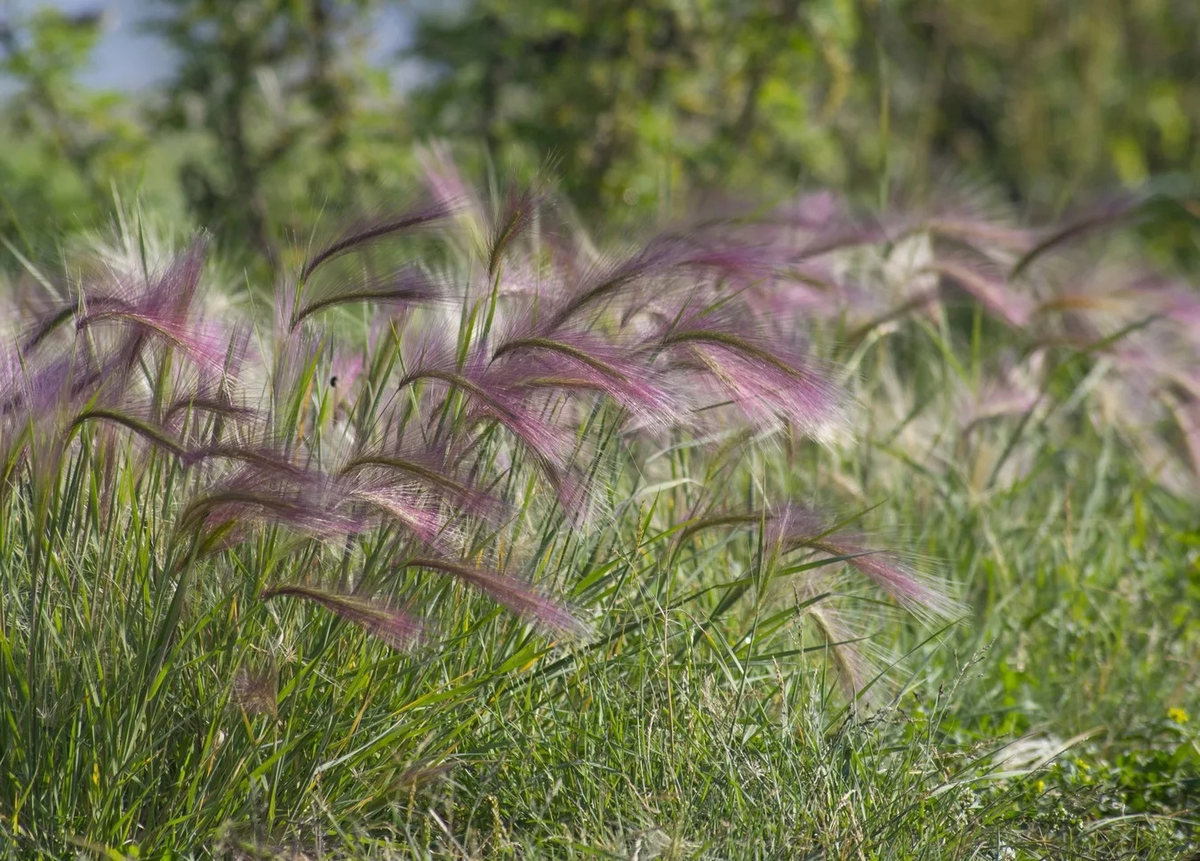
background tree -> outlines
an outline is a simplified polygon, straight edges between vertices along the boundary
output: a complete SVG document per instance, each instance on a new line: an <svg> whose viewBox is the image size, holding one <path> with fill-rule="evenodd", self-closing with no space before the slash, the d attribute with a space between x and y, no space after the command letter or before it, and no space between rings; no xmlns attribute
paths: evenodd
<svg viewBox="0 0 1200 861"><path fill-rule="evenodd" d="M995 9L962 0L643 0L526 0L460 0L452 5L402 0L155 0L152 29L170 44L177 60L166 83L131 98L88 90L83 79L101 16L66 17L53 11L7 21L0 73L7 82L0 125L15 144L0 155L5 200L28 232L73 230L102 216L112 187L136 190L175 217L181 208L228 243L274 260L285 236L308 231L318 210L389 195L412 180L414 143L449 140L480 176L487 159L528 171L553 157L568 196L590 222L671 213L696 190L733 189L758 199L780 199L801 188L830 187L877 205L900 195L919 199L949 182L979 181L1039 217L1052 217L1090 190L1137 184L1152 176L1187 191L1186 177L1200 175L1200 10L1188 0L1101 0L1085 9L1067 0L1015 0ZM1178 255L1200 257L1193 216L1179 206L1143 231L1147 239ZM376 36L382 15L413 28L413 41L400 51L410 73L401 79Z"/></svg>
<svg viewBox="0 0 1200 861"><path fill-rule="evenodd" d="M374 0L333 1L253 0L232 5L209 0L158 0L162 11L153 24L180 56L177 70L165 89L165 105L152 119L158 129L193 133L193 149L180 166L179 180L197 220L226 236L241 237L271 261L278 256L277 243L284 230L306 230L313 206L342 199L366 171L352 152L358 130L370 127L371 98L381 78L369 70L363 57Z"/></svg>
<svg viewBox="0 0 1200 861"><path fill-rule="evenodd" d="M0 235L19 238L27 253L37 255L37 249L51 243L48 234L71 230L93 218L101 209L111 206L112 183L131 183L138 179L147 135L123 95L83 87L79 80L105 23L101 14L70 15L45 7L23 21L0 21L0 78L10 86L0 117L0 207Z"/></svg>
<svg viewBox="0 0 1200 861"><path fill-rule="evenodd" d="M420 16L411 55L432 70L430 79L412 95L419 127L468 144L481 141L492 156L521 163L556 154L571 197L586 209L661 206L674 191L717 186L779 197L804 186L825 185L883 202L899 193L919 199L946 182L986 184L1039 217L1053 217L1087 193L1162 177L1183 195L1196 193L1186 177L1200 175L1200 6L1187 0L1107 0L1084 6L1064 0L1018 0L1000 5L944 0L819 0L807 4L788 0L590 0L566 5L549 1L476 0ZM1145 236L1174 253L1198 254L1194 215L1178 208L1159 214Z"/></svg>
<svg viewBox="0 0 1200 861"><path fill-rule="evenodd" d="M852 6L831 0L805 4L792 0L702 0L698 2L593 0L572 4L483 0L450 12L428 14L420 19L411 55L432 68L433 80L415 96L420 125L459 139L483 141L491 153L520 159L557 155L571 196L586 208L613 201L647 205L672 188L732 184L762 188L808 176L829 182L842 180L845 166L837 151L838 125L830 122L848 91L849 51L857 34L856 15Z"/></svg>
<svg viewBox="0 0 1200 861"><path fill-rule="evenodd" d="M906 0L886 7L861 4L868 12L867 27L880 33L892 80L877 81L890 89L897 118L896 128L905 130L915 172L926 176L931 160L971 165L1003 185L1011 195L1056 210L1088 188L1140 182L1152 174L1198 172L1200 162L1200 5L1182 0L1102 0L1084 5L1056 0L1015 0L1001 4ZM870 73L872 66L862 62L861 71Z"/></svg>

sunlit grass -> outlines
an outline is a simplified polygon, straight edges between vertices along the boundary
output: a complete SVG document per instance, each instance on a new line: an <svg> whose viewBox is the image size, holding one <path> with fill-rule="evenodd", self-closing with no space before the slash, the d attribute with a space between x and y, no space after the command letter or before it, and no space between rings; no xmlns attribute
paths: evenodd
<svg viewBox="0 0 1200 861"><path fill-rule="evenodd" d="M601 257L534 217L545 192L532 188L488 206L445 199L411 211L406 228L457 220L446 245L423 233L397 251L375 246L399 222L371 219L310 248L300 283L332 265L329 281L284 285L278 307L241 320L179 310L202 283L199 250L152 261L155 243L127 227L117 246L149 255L118 291L41 315L20 331L20 360L6 364L3 515L0 519L0 841L11 858L35 855L294 857L1174 857L1196 842L1200 787L1200 625L1200 551L1185 438L1163 410L1174 388L1130 411L1130 377L1108 373L1139 316L1096 322L1083 299L1064 323L1005 298L1022 286L993 272L955 279L977 303L940 289L933 243L889 257L876 230L833 224L781 244L774 227L743 225L695 237L669 233L624 256ZM1152 379L1191 379L1187 336L1172 328L1138 347L1162 346ZM996 234L963 219L956 225L1016 268L1032 268L1048 237L1001 235L1026 249L993 249ZM842 270L876 292L795 296ZM1144 297L1163 316L1187 298L1148 284ZM1043 305L1061 294L1049 274L1030 293ZM827 269L822 241L851 262ZM75 363L39 362L52 347Z"/></svg>

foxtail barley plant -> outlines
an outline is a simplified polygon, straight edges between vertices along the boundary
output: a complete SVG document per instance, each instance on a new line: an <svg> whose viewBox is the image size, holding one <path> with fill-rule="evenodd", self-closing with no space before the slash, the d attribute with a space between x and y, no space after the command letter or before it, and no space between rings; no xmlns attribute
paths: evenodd
<svg viewBox="0 0 1200 861"><path fill-rule="evenodd" d="M397 646L421 631L419 606L404 612L375 597L390 572L414 570L459 581L551 632L586 636L585 609L573 610L519 573L528 560L513 528L535 514L568 529L593 529L617 515L604 507L602 482L613 469L638 468L636 459L612 466L613 451L629 454L691 435L720 440L749 431L760 439L787 432L820 437L847 431L844 393L806 352L800 331L773 331L746 296L774 264L756 245L708 233L668 232L625 254L596 254L554 224L554 203L541 187L512 190L490 209L467 193L449 161L433 158L427 199L408 211L358 221L308 253L295 282L280 288L271 326L250 334L232 321L206 319L197 311L207 244L199 238L156 275L113 274L106 282L82 283L72 297L32 319L5 364L5 485L28 520L28 544L17 548L37 570L57 544L53 507L66 473L104 463L106 478L150 472L171 497L161 509L170 522L158 580L166 602L152 663L161 666L173 642L196 572L265 535L287 535L286 552L318 556L339 547L347 574L336 582L270 583L263 598L310 601ZM911 608L947 612L949 604L914 572L871 556L866 543L835 539L811 523L802 537L777 526L796 519L782 499L760 513L722 515L729 525L766 526L785 554L805 547L841 557ZM350 361L327 318L354 305L372 316L373 348ZM25 622L35 630L45 598L35 582ZM123 529L123 511L108 510L106 528ZM360 565L365 540L387 542ZM446 249L470 248L469 263L445 255Z"/></svg>
<svg viewBox="0 0 1200 861"><path fill-rule="evenodd" d="M865 415L856 393L863 350L907 326L945 328L952 296L965 296L996 324L1030 332L1032 346L992 380L960 397L954 434L912 456L952 463L996 417L1034 417L1053 368L1045 356L1066 344L1115 368L1108 410L1120 422L1130 398L1150 399L1174 416L1196 466L1196 296L1153 277L1067 289L1039 268L1052 246L1090 225L1039 234L952 212L871 224L849 218L830 197L809 197L764 219L723 221L663 232L642 243L601 253L586 241L541 180L482 199L437 152L428 155L425 195L408 210L371 215L311 243L269 307L215 314L205 286L209 243L200 236L167 260L85 269L65 290L21 299L19 328L0 361L0 544L7 601L0 609L0 708L7 722L1 747L3 832L33 847L59 846L57 835L105 833L147 846L183 827L168 811L198 805L238 774L265 822L319 789L321 773L355 754L342 748L321 765L277 751L252 770L210 725L211 714L236 707L257 743L312 673L281 674L278 662L312 666L355 627L399 657L382 659L373 684L412 684L411 709L433 694L418 688L440 644L487 631L497 635L495 665L508 673L546 656L563 672L579 652L619 649L646 621L613 618L600 600L629 589L693 620L689 649L716 642L736 607L760 634L803 623L822 642L794 652L824 655L851 699L873 685L884 657L861 632L893 621L888 605L935 624L963 613L915 554L882 544L850 525L857 510L822 510L811 501L830 494L806 481L807 438L834 448L851 441ZM181 683L204 693L194 711L182 710L168 696ZM245 639L221 640L215 619L254 629ZM908 380L892 380L898 410L916 395ZM845 602L855 579L876 593L872 602ZM380 757L396 725L357 750ZM990 466L1021 461L1017 435ZM56 774L90 774L58 791ZM762 451L791 474L766 474ZM717 550L737 568L712 574ZM315 720L295 737L325 733Z"/></svg>

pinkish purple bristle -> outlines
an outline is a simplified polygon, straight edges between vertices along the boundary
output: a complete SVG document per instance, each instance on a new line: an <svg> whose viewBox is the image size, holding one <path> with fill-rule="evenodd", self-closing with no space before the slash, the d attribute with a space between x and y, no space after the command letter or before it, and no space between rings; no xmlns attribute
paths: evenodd
<svg viewBox="0 0 1200 861"><path fill-rule="evenodd" d="M871 547L864 536L855 532L831 527L819 513L799 506L788 506L768 514L769 530L774 542L786 551L806 549L838 558L863 574L879 588L914 614L944 618L954 616L959 610L955 603L929 580L890 552Z"/></svg>
<svg viewBox="0 0 1200 861"><path fill-rule="evenodd" d="M519 579L497 571L482 569L451 560L430 558L409 559L408 567L426 568L450 575L477 590L521 616L558 633L565 634L583 634L587 629L575 616L559 603L543 595L529 584Z"/></svg>
<svg viewBox="0 0 1200 861"><path fill-rule="evenodd" d="M297 584L271 587L263 590L261 597L264 601L280 597L296 597L318 604L335 615L361 628L394 648L404 649L414 644L422 636L423 628L419 620L403 611L395 609L376 599L354 595L348 595L329 590Z"/></svg>

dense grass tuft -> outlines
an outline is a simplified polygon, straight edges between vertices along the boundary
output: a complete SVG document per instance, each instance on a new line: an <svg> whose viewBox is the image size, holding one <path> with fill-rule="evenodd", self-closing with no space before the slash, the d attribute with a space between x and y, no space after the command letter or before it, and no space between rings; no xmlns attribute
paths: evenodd
<svg viewBox="0 0 1200 861"><path fill-rule="evenodd" d="M206 283L203 240L132 271L98 267L59 296L32 302L0 367L0 715L0 835L13 858L45 853L491 857L1166 857L1195 845L1200 794L1195 604L1200 540L1188 515L1196 487L1197 295L1185 283L1121 266L1080 282L1069 242L1136 209L1134 200L1040 231L944 210L863 223L826 198L808 198L763 217L702 223L601 254L567 225L543 179L484 203L444 161L431 157L427 197L408 211L371 215L315 243L268 307L244 315ZM153 237L121 237L121 248L156 248Z"/></svg>

